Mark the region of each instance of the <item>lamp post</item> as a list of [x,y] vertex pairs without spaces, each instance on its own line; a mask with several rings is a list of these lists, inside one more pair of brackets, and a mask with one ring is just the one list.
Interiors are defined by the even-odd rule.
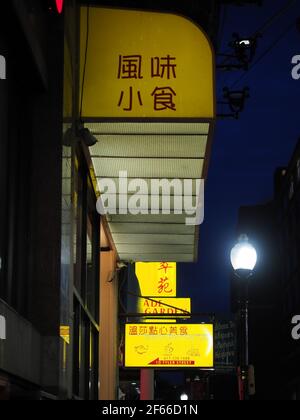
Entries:
[[240,313],[240,383],[242,387],[240,391],[240,396],[241,400],[247,400],[249,397],[248,374],[249,364],[249,281],[253,274],[253,271],[257,262],[257,253],[254,247],[250,243],[247,235],[241,235],[238,242],[232,250],[231,253],[231,263],[236,277],[240,280],[242,293],[241,292],[239,301]]

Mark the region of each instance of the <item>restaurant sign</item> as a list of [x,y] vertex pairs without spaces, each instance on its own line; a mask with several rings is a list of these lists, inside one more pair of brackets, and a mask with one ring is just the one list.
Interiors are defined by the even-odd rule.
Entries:
[[198,26],[188,19],[174,14],[118,9],[110,9],[98,7],[81,7],[81,80],[84,85],[82,103],[82,116],[86,118],[99,118],[103,117],[124,118],[196,118],[211,119],[215,117],[214,82],[214,56],[211,44],[204,32]]
[[214,366],[214,352],[213,325],[209,324],[178,324],[174,325],[166,324],[127,324],[125,327],[125,367],[130,368],[177,368],[195,368],[212,369]]
[[176,281],[177,269],[176,263],[172,262],[144,263],[139,262],[135,264],[135,271],[138,281],[142,297],[176,297],[177,289]]

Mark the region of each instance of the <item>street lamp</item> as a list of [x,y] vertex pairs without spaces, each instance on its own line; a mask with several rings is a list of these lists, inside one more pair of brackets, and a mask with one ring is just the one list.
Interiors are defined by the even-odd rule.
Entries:
[[247,235],[241,235],[238,242],[231,251],[231,262],[235,275],[241,282],[241,288],[242,292],[239,299],[240,315],[240,376],[242,388],[241,391],[241,399],[248,399],[249,393],[248,380],[249,358],[249,281],[253,274],[257,261],[257,253],[254,247],[250,243]]
[[182,395],[181,393],[180,400],[185,401],[189,400],[189,398],[187,394],[185,393],[183,393]]
[[256,265],[257,261],[257,253],[255,249],[249,242],[247,235],[241,235],[238,242],[234,247],[231,252],[231,263],[235,272],[236,272],[240,275],[242,274],[241,271],[248,272],[248,276],[251,275]]

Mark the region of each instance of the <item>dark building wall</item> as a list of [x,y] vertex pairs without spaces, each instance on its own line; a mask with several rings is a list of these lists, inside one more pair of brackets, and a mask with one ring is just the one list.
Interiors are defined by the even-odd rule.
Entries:
[[288,398],[295,398],[300,399],[300,342],[292,339],[291,332],[292,328],[291,323],[293,317],[300,314],[300,141],[299,141],[291,160],[287,168],[278,170],[275,177],[275,200],[277,212],[277,227],[280,237],[280,258],[281,264],[280,271],[281,301],[280,299],[281,322],[281,331],[283,344],[284,344],[282,357],[285,388]]
[[[7,141],[8,125],[8,115],[7,111],[8,93],[8,88],[6,80],[0,80],[0,191],[2,204],[0,207],[0,256],[1,260],[0,275],[0,296],[3,296],[6,292],[4,269],[4,266],[6,258],[5,242],[6,232],[6,225],[7,205],[6,201],[7,193],[7,171],[8,163],[6,158],[8,145]],[[1,15],[0,17],[0,52],[6,60],[8,52],[8,44],[7,37],[3,29]]]
[[48,24],[46,50],[45,58],[48,71],[48,85],[45,91],[37,92],[32,101],[29,123],[32,127],[31,170],[30,176],[31,210],[31,231],[30,244],[31,276],[33,280],[29,314],[29,317],[43,335],[58,335],[60,292],[60,256],[61,222],[62,141],[63,71],[63,26],[58,24],[53,18]]
[[[0,163],[1,187],[0,216],[0,249],[1,255],[0,285],[1,311],[5,312],[9,333],[7,341],[0,342],[1,363],[0,372],[11,383],[21,383],[24,388],[36,389],[41,389],[55,395],[59,394],[59,372],[61,364],[61,341],[59,334],[61,308],[61,274],[62,176],[63,76],[64,64],[63,59],[64,37],[63,17],[49,11],[49,0],[13,0],[2,4],[0,19],[0,52],[6,55],[8,66],[8,79],[0,82]],[[216,35],[217,29],[215,18],[218,12],[215,2],[179,1],[174,2],[168,1],[147,2],[127,1],[126,6],[164,10],[179,13],[193,18],[212,34]],[[103,2],[99,4],[125,6],[123,2]],[[71,64],[73,73],[76,65],[77,56]],[[24,332],[18,336],[14,333],[20,329]],[[79,117],[72,108],[72,117]],[[74,149],[70,154],[70,160],[74,158]],[[74,248],[72,236],[70,248]],[[68,316],[69,309],[63,308]],[[25,357],[20,357],[21,349]],[[68,365],[72,356],[68,355]],[[71,382],[72,377],[65,380]]]
[[[0,81],[0,94],[1,200],[0,204],[1,228],[0,236],[1,256],[1,275],[0,297],[8,306],[4,307],[7,312],[7,329],[16,335],[18,330],[17,324],[22,324],[25,329],[19,337],[18,347],[24,347],[24,354],[39,351],[41,358],[31,359],[24,357],[24,367],[20,365],[19,350],[12,345],[14,337],[9,334],[7,340],[1,343],[2,354],[9,354],[0,367],[7,374],[13,373],[22,379],[33,382],[49,392],[57,393],[58,389],[60,304],[60,259],[61,213],[62,108],[63,82],[63,22],[62,18],[50,13],[42,0],[5,2],[1,7],[0,24],[0,52],[6,54],[7,66],[7,80]],[[13,308],[19,319],[9,314],[9,307]],[[31,362],[33,375],[25,374]],[[30,342],[29,338],[33,331],[36,338]]]

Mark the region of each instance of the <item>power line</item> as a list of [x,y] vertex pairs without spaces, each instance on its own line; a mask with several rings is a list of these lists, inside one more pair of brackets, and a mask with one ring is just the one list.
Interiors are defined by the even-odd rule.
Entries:
[[220,28],[219,37],[219,43],[220,47],[221,47],[224,31],[227,18],[228,7],[229,6],[225,5],[223,7],[223,15],[221,24]]
[[238,83],[248,76],[250,72],[251,71],[271,52],[278,44],[291,30],[295,25],[294,21],[271,45],[253,64],[246,73],[242,74],[231,86],[231,89],[235,87]]
[[255,32],[254,36],[262,35],[272,24],[289,10],[297,0],[290,0],[285,6],[278,11],[266,21],[264,25]]
[[[255,31],[253,35],[249,38],[257,38],[263,36],[264,32],[272,26],[272,24],[287,12],[288,12],[291,7],[295,4],[297,0],[289,0],[287,4],[283,7],[280,9],[269,18],[267,20],[259,29]],[[221,64],[221,65],[225,65],[230,59],[231,58],[225,58]],[[229,49],[227,53],[230,53]]]

